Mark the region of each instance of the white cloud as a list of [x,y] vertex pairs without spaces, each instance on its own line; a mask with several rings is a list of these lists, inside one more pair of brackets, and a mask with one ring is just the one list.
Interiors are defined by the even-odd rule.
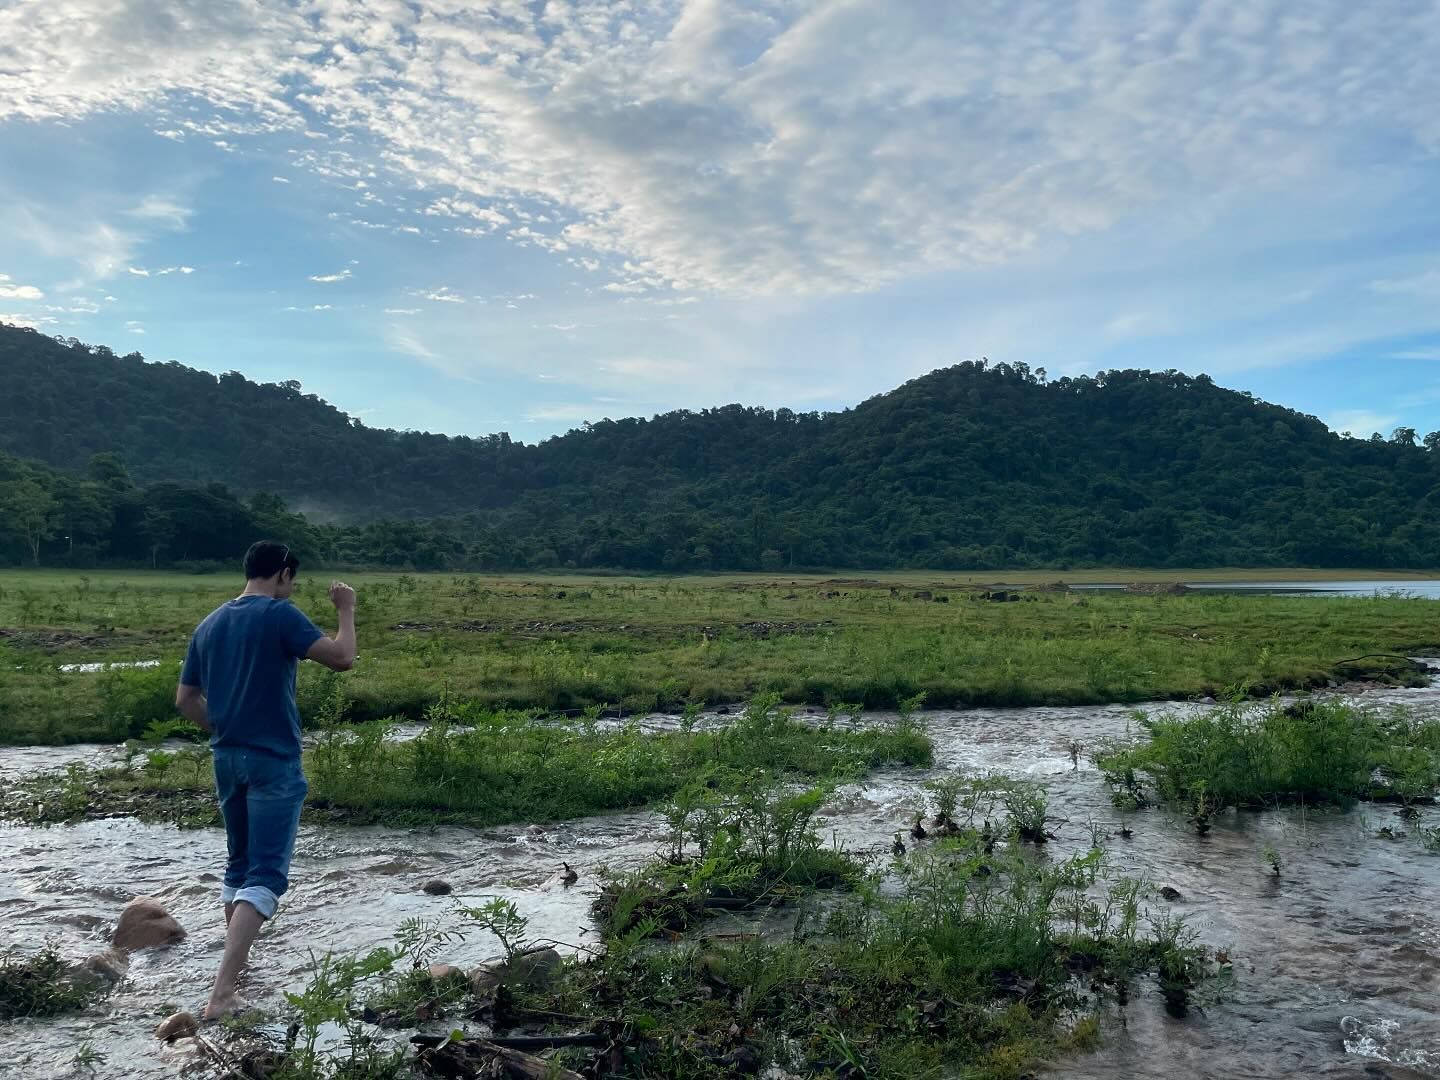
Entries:
[[1440,361],[1440,346],[1435,346],[1394,352],[1389,354],[1389,358],[1401,360],[1432,361]]
[[76,267],[80,274],[75,280],[58,284],[57,291],[64,292],[79,288],[92,281],[112,277],[130,263],[143,234],[111,224],[89,207],[68,203],[63,206],[46,207],[23,199],[0,200],[0,233],[17,249],[22,247],[47,258],[68,263]]
[[1384,295],[1395,295],[1412,296],[1429,299],[1440,299],[1440,267],[1400,278],[1380,279],[1371,282],[1370,287],[1372,291]]
[[392,324],[387,335],[390,345],[397,350],[419,361],[425,365],[451,378],[467,382],[477,381],[471,371],[430,348],[411,330]]
[[23,300],[27,301],[43,299],[45,293],[37,287],[30,285],[22,285],[10,284],[11,280],[8,275],[0,275],[0,300]]
[[[1100,0],[1080,7],[1060,0],[968,4],[686,0],[650,5],[551,0],[546,3],[371,0],[318,0],[314,3],[129,0],[99,7],[88,0],[48,0],[0,9],[0,119],[70,118],[114,109],[148,109],[158,131],[196,130],[219,144],[282,130],[375,148],[376,159],[422,186],[435,213],[505,233],[518,243],[634,267],[614,283],[743,293],[860,291],[933,271],[996,264],[1043,245],[1107,228],[1141,208],[1163,206],[1202,217],[1235,196],[1288,190],[1387,144],[1418,158],[1440,152],[1440,13],[1428,2],[1331,0]],[[189,113],[197,97],[218,107],[198,119]]]
[[401,315],[410,315],[417,314],[422,310],[418,308],[384,308],[384,314]]
[[143,324],[137,321],[131,320],[125,322],[125,328],[128,332],[140,335],[144,335],[146,332]]
[[705,360],[684,360],[637,356],[612,359],[600,362],[597,368],[602,372],[619,377],[623,380],[640,380],[647,383],[664,383],[687,384],[704,377],[704,369],[708,366]]
[[1388,434],[1401,418],[1396,415],[1379,413],[1367,410],[1340,410],[1331,414],[1325,421],[1332,431],[1339,433],[1349,433],[1357,437],[1364,438],[1376,432]]
[[144,221],[156,223],[176,231],[185,229],[193,212],[190,208],[182,205],[171,199],[156,195],[146,197],[140,204],[126,211],[128,216]]
[[38,330],[46,326],[55,325],[58,321],[54,316],[17,313],[6,313],[0,312],[0,324],[7,324],[24,328]]
[[309,281],[320,283],[333,283],[343,281],[350,278],[352,274],[351,270],[347,268],[338,272],[324,275],[310,275]]
[[457,295],[447,286],[442,286],[441,288],[422,294],[424,298],[432,301],[461,304],[466,303],[464,297]]
[[586,403],[567,403],[532,407],[525,415],[525,420],[532,423],[549,422],[576,422],[597,420],[611,412],[623,412],[623,410],[606,409],[603,403],[597,401]]
[[290,184],[291,180],[287,178],[279,176],[272,176],[272,181],[281,184]]
[[151,269],[133,266],[127,267],[128,274],[140,277],[160,277],[178,273],[185,275],[196,273],[196,268],[186,265],[176,265]]

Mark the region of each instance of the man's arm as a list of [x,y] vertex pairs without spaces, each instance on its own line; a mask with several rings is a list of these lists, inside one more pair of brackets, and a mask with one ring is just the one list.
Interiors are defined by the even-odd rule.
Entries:
[[191,637],[182,667],[175,700],[176,707],[186,719],[208,734],[214,733],[208,717],[208,705],[203,688],[204,681],[199,632]]
[[330,598],[336,609],[338,620],[338,630],[334,637],[321,637],[307,650],[306,657],[336,671],[346,671],[352,668],[357,655],[355,624],[355,611],[356,597],[354,589],[342,582],[333,582],[329,591]]
[[201,687],[183,684],[178,685],[175,702],[177,708],[185,718],[209,735],[213,731],[208,718],[207,702]]

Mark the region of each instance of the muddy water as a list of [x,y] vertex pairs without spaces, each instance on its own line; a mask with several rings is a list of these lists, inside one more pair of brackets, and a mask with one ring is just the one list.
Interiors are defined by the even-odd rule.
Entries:
[[[1377,828],[1401,825],[1387,808],[1363,808],[1349,813],[1285,811],[1225,816],[1206,838],[1196,838],[1180,818],[1158,810],[1129,816],[1134,838],[1108,844],[1123,869],[1179,890],[1182,900],[1154,905],[1183,913],[1207,944],[1229,947],[1235,975],[1218,997],[1184,1020],[1170,1019],[1148,983],[1125,1010],[1107,1013],[1105,1043],[1096,1054],[1055,1063],[1052,1074],[1074,1078],[1440,1076],[1440,857],[1425,854],[1414,839],[1376,840]],[[140,892],[160,897],[191,934],[178,948],[137,956],[119,991],[78,1017],[0,1025],[0,1076],[71,1077],[75,1049],[85,1039],[107,1056],[98,1076],[167,1078],[196,1063],[189,1041],[162,1049],[148,1034],[158,1016],[176,1007],[199,1009],[222,948],[217,894],[223,835],[113,819],[48,829],[0,825],[0,945],[54,939],[71,958],[99,950],[125,901]],[[496,895],[512,898],[531,919],[531,935],[572,948],[585,946],[596,866],[639,864],[664,843],[664,826],[653,814],[639,813],[579,820],[546,828],[405,830],[308,826],[301,831],[286,903],[257,946],[246,994],[254,1004],[276,1006],[283,991],[304,985],[312,951],[363,949],[384,941],[406,917],[444,918],[455,902]],[[1130,709],[1106,707],[932,712],[926,720],[937,747],[938,769],[997,770],[1046,783],[1060,826],[1052,858],[1090,847],[1089,822],[1118,823],[1099,778],[1083,761],[1075,769],[1065,748],[1073,738],[1088,746],[1133,732]],[[922,802],[923,774],[893,771],[843,791],[825,813],[822,830],[853,850],[881,853]],[[0,767],[8,771],[116,759],[113,748],[0,750]],[[1440,688],[1372,693],[1365,700],[1440,713]],[[477,935],[445,958],[466,965],[488,957],[495,947]],[[437,876],[453,885],[454,899],[426,896],[420,885]],[[1285,872],[1277,882],[1262,859],[1266,843],[1279,850]],[[578,869],[581,882],[568,890],[559,880],[562,859]]]

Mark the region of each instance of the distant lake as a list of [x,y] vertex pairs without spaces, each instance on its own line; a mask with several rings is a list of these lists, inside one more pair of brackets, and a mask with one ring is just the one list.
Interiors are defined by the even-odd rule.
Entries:
[[[1355,597],[1366,597],[1378,594],[1397,594],[1411,597],[1440,600],[1440,580],[1384,580],[1266,581],[1262,579],[1254,581],[1234,581],[1218,582],[1184,581],[1186,587],[1198,591],[1241,594],[1250,593]],[[1072,590],[1121,590],[1126,587],[1124,583],[1085,583],[1069,585]]]

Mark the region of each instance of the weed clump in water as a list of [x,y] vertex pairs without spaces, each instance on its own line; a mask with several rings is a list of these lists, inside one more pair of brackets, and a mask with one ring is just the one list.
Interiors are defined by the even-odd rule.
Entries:
[[53,944],[47,943],[38,953],[27,956],[8,950],[0,953],[0,1020],[49,1017],[82,1009],[102,995],[107,985],[99,977],[84,969],[66,963]]
[[1272,702],[1261,705],[1228,704],[1191,717],[1138,718],[1151,737],[1146,743],[1104,751],[1096,757],[1118,805],[1132,808],[1152,800],[1187,808],[1198,832],[1205,832],[1215,814],[1228,807],[1263,807],[1297,802],[1346,805],[1358,800],[1432,801],[1440,781],[1440,721],[1415,719],[1402,709],[1379,714],[1335,699],[1287,705]]
[[797,789],[773,774],[714,771],[678,792],[663,811],[671,830],[666,856],[628,874],[608,876],[594,910],[607,938],[642,940],[659,934],[673,934],[689,929],[714,910],[738,911],[782,905],[816,889],[843,889],[857,886],[866,871],[856,859],[842,850],[825,847],[812,827],[814,817],[834,789],[833,782]]

